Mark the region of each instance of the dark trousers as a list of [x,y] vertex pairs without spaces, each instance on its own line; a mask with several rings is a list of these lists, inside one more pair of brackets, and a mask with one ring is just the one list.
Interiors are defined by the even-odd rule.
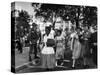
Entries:
[[[30,46],[29,57],[29,61],[32,61],[32,58],[36,58],[37,56],[37,44],[31,44]],[[34,55],[34,56],[33,57],[33,55]]]
[[21,54],[23,52],[22,45],[20,42],[18,42],[18,47],[17,45],[18,48],[18,50]]
[[94,64],[97,65],[97,46],[95,46],[91,49],[93,49],[92,53],[93,59]]

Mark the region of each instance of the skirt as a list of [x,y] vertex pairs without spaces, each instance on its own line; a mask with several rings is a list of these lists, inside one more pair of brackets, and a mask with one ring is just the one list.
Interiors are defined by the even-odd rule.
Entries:
[[55,67],[55,54],[41,54],[41,62],[42,68],[47,68],[51,69]]
[[72,52],[72,59],[78,59],[80,57],[81,51],[81,45],[79,41],[76,41],[74,45],[74,48]]
[[64,52],[63,47],[57,47],[56,52],[56,59],[63,59],[64,57]]

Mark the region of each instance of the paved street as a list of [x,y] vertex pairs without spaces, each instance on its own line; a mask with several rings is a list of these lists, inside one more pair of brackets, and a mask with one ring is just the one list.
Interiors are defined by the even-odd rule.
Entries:
[[[83,69],[92,69],[94,67],[89,68],[91,67],[86,68],[81,65],[77,65],[77,67],[75,69],[71,67],[71,63],[64,62],[66,63],[62,66],[58,66],[56,67],[52,70],[49,71],[57,71],[68,70]],[[23,73],[36,72],[44,72],[49,70],[47,70],[40,67],[42,66],[39,65],[35,66],[31,66],[27,65],[27,68],[25,68],[21,70],[20,70],[16,73]]]
[[[25,73],[30,72],[41,72],[48,71],[42,68],[41,67],[40,62],[39,64],[40,60],[41,59],[36,59],[32,61],[36,61],[36,63],[37,64],[33,65],[28,64],[31,62],[28,61],[28,57],[29,49],[30,48],[26,47],[23,49],[23,53],[21,54],[17,51],[15,52],[16,56],[15,54],[16,62],[15,60],[16,66],[16,68],[24,67],[18,70],[17,69],[17,73],[23,73],[27,72]],[[70,70],[74,69],[71,67],[72,65],[72,61],[71,56],[72,58],[71,53],[71,51],[67,50],[66,52],[65,50],[65,55],[64,64],[61,66],[56,66],[53,70],[53,71],[66,70]],[[89,67],[85,67],[82,65],[83,63],[82,59],[77,60],[76,63],[76,68],[75,69],[81,69],[94,68],[94,65],[91,58],[90,57],[88,61],[91,66]]]
[[30,48],[26,47],[24,48],[23,49],[23,53],[22,54],[20,53],[16,50],[15,53],[15,66],[16,68],[21,66],[27,63],[28,63],[28,57],[29,49]]

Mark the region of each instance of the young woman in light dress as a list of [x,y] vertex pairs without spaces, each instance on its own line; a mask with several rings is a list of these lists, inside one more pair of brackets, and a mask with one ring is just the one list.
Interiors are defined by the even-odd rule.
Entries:
[[72,38],[71,43],[72,56],[73,64],[72,62],[72,67],[75,67],[75,63],[78,58],[80,57],[81,51],[81,44],[79,40],[79,35],[78,37],[79,33],[79,29],[77,29],[75,33],[75,30],[71,35],[71,40]]
[[55,37],[56,43],[56,66],[58,66],[59,64],[59,66],[63,65],[64,53],[64,37],[60,34],[62,34],[62,31],[60,30],[57,31],[58,35]]

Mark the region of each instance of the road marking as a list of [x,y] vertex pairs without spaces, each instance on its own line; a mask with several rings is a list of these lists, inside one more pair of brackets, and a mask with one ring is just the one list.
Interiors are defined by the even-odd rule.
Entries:
[[67,68],[69,67],[61,66],[57,66],[55,67]]
[[23,63],[25,64],[21,65],[14,68],[16,69],[22,66],[27,65],[28,67],[28,64],[32,63],[37,60],[39,59],[35,59],[31,62]]
[[70,62],[70,60],[64,60],[62,61],[69,62]]
[[15,69],[19,68],[25,65],[27,65],[32,62],[27,62],[29,63],[25,63],[22,65],[15,67]]

